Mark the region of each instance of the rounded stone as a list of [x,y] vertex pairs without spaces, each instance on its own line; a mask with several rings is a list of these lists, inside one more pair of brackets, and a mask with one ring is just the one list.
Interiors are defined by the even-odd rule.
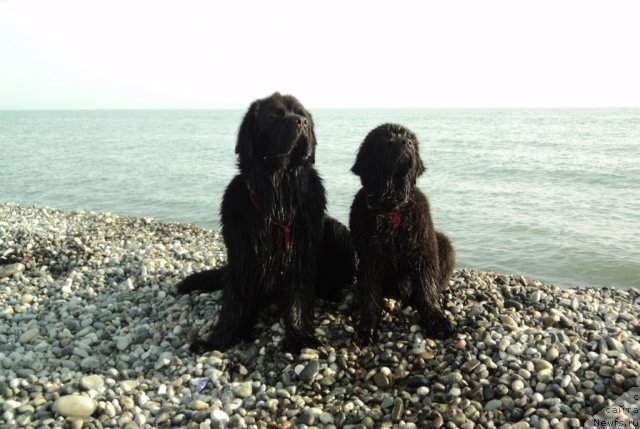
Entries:
[[211,418],[213,422],[217,422],[226,423],[229,421],[229,415],[225,412],[221,410],[217,409],[211,412]]
[[320,414],[318,418],[321,423],[325,425],[334,423],[334,419],[333,415],[328,412],[325,411]]
[[131,343],[131,337],[128,335],[121,335],[116,338],[116,346],[119,351],[123,351],[127,349]]
[[104,380],[102,376],[95,374],[93,375],[83,376],[80,381],[80,386],[86,390],[98,390],[104,387]]
[[84,369],[95,369],[99,367],[100,366],[100,362],[98,358],[93,356],[89,356],[82,359],[81,363],[81,367]]
[[383,389],[389,386],[390,384],[389,378],[385,375],[380,372],[377,372],[373,377],[373,379],[375,383],[379,388]]
[[53,406],[53,411],[58,414],[65,417],[76,417],[83,418],[91,416],[95,411],[97,407],[96,401],[89,397],[78,395],[67,395],[61,397],[56,400]]
[[426,386],[419,386],[416,393],[421,396],[425,396],[429,394],[429,388]]
[[553,379],[553,373],[552,369],[546,368],[537,372],[536,376],[538,381],[545,383],[550,383]]
[[499,399],[494,399],[489,401],[488,401],[484,407],[484,410],[489,412],[490,411],[494,411],[499,408],[503,405],[501,400]]
[[13,275],[24,271],[26,266],[21,263],[14,263],[4,266],[0,266],[0,279],[3,278],[8,277]]
[[154,370],[158,370],[167,366],[170,365],[173,355],[171,352],[164,352],[160,354],[160,355],[154,366]]
[[252,383],[248,381],[249,382],[244,382],[240,383],[234,387],[233,388],[233,394],[240,398],[246,398],[252,395]]
[[194,400],[189,404],[189,408],[193,409],[194,410],[204,410],[209,408],[209,404],[208,403],[201,400]]
[[391,413],[391,417],[393,421],[396,421],[400,420],[404,412],[404,404],[401,398],[396,398],[393,403],[393,408]]
[[21,335],[18,341],[22,344],[27,344],[39,334],[39,328],[37,327],[32,327]]
[[551,370],[553,369],[553,365],[548,361],[543,359],[532,359],[532,361],[537,372],[538,371],[539,371],[547,369]]
[[34,298],[33,294],[27,293],[23,295],[20,300],[21,304],[30,304],[33,302]]
[[308,363],[300,373],[299,376],[300,379],[305,382],[311,382],[315,378],[319,371],[320,364],[318,360],[313,360]]

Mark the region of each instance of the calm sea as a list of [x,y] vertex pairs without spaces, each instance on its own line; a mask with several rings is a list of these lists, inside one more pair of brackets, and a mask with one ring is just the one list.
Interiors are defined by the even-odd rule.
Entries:
[[[368,130],[386,121],[400,122],[415,131],[419,138],[428,170],[418,183],[429,197],[436,228],[449,234],[456,248],[458,267],[516,273],[563,286],[640,287],[640,109],[636,109],[564,110],[313,110],[318,140],[317,165],[327,187],[330,213],[346,223],[350,203],[360,183],[349,171],[358,147]],[[152,217],[162,220],[197,224],[212,229],[219,228],[219,204],[223,190],[236,171],[234,149],[236,133],[244,111],[202,110],[188,111],[0,111],[0,202],[30,203],[64,209],[82,209]]]

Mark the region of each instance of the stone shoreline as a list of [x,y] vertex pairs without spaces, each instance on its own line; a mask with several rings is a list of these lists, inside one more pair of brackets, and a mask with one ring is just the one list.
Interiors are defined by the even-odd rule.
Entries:
[[588,288],[566,289],[511,275],[464,270],[456,270],[446,301],[446,314],[457,323],[458,334],[443,342],[424,338],[412,310],[389,300],[383,326],[385,334],[379,344],[360,350],[352,346],[354,294],[348,290],[340,304],[318,303],[316,310],[316,334],[326,345],[294,356],[281,351],[283,329],[274,310],[262,314],[255,343],[241,343],[224,353],[214,352],[199,356],[188,353],[188,340],[207,332],[220,307],[220,293],[176,297],[173,286],[187,274],[225,262],[225,253],[219,233],[188,225],[161,223],[151,219],[78,211],[71,212],[7,203],[0,206],[0,428],[48,427],[125,428],[186,427],[199,429],[229,427],[369,428],[462,427],[561,428],[580,427],[594,414],[631,388],[640,386],[640,326],[638,322],[640,291]]

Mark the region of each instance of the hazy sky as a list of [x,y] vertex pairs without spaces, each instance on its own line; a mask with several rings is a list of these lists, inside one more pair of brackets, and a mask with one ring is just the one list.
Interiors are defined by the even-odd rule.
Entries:
[[592,0],[478,1],[312,1],[78,0],[0,0],[0,109],[61,108],[191,108],[246,107],[250,101],[278,90],[296,95],[306,106],[316,107],[640,107],[640,1]]

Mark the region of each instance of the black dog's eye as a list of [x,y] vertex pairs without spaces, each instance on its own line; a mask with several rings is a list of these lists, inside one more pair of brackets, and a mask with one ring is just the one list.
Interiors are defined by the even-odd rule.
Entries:
[[267,119],[270,121],[274,121],[279,118],[283,117],[285,114],[285,110],[282,108],[278,108],[273,111],[272,111],[268,114]]

